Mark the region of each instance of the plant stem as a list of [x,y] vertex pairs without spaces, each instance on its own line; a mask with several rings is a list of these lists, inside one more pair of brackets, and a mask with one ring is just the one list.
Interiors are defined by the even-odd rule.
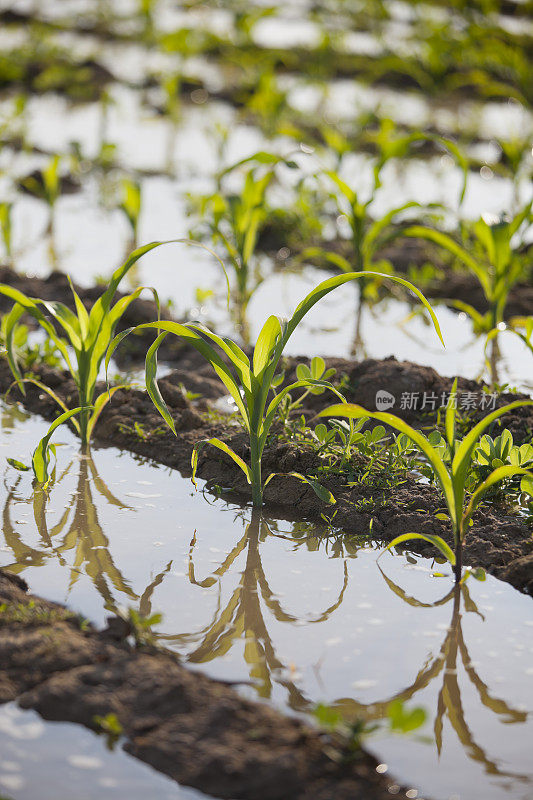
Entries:
[[[362,318],[365,301],[364,300],[362,291],[362,287],[358,287],[359,291],[358,297],[356,301],[355,324],[355,332],[350,355],[357,356],[362,347],[361,328]],[[362,358],[363,354],[361,352],[359,358]]]
[[79,421],[80,429],[80,436],[83,451],[88,448],[88,438],[87,431],[91,410],[85,407],[90,405],[84,393],[80,392],[79,397],[80,405],[83,409],[80,413]]
[[262,485],[261,456],[258,437],[256,433],[250,432],[250,460],[252,495],[253,506],[259,509],[262,505],[263,496]]
[[498,366],[499,358],[500,354],[498,344],[498,339],[496,335],[491,343],[490,364],[490,387],[492,391],[498,382]]
[[455,580],[456,584],[460,583],[462,575],[463,549],[463,543],[462,538],[459,534],[456,539],[455,553],[456,561],[454,568]]

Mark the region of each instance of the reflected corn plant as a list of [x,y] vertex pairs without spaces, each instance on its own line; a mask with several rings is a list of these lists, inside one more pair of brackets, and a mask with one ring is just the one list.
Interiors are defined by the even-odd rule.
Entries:
[[470,594],[466,584],[456,585],[445,596],[434,602],[423,602],[408,594],[380,569],[381,575],[393,593],[412,608],[429,609],[452,604],[451,620],[437,655],[429,657],[420,669],[412,683],[390,696],[364,704],[352,698],[341,698],[332,705],[348,720],[364,720],[367,724],[386,718],[390,704],[396,701],[405,702],[411,700],[436,681],[440,682],[434,719],[433,730],[438,756],[442,753],[444,725],[446,718],[469,759],[478,762],[487,774],[517,780],[524,783],[531,783],[530,776],[513,772],[502,767],[500,759],[491,756],[477,740],[468,722],[466,706],[462,699],[466,692],[459,677],[459,668],[462,667],[470,685],[467,690],[469,694],[473,691],[485,709],[494,715],[504,724],[524,724],[528,718],[528,712],[514,707],[503,699],[495,695],[480,676],[470,654],[463,630],[463,614],[475,614],[484,620]]
[[[280,623],[294,624],[302,622],[302,618],[287,610],[277,598],[271,587],[263,566],[261,556],[261,545],[268,537],[278,535],[271,530],[267,521],[254,511],[243,536],[212,574],[200,580],[196,576],[194,560],[196,536],[192,538],[189,556],[189,582],[203,588],[212,587],[230,572],[239,558],[245,559],[238,582],[226,603],[222,604],[219,592],[215,612],[210,623],[198,632],[190,633],[159,635],[158,640],[176,644],[187,644],[190,649],[187,658],[190,663],[206,663],[226,655],[239,641],[244,640],[244,658],[247,664],[250,679],[261,697],[270,698],[274,682],[283,687],[287,692],[291,708],[304,711],[310,707],[310,701],[298,686],[294,668],[282,661],[276,651],[276,646],[268,627],[268,614]],[[343,561],[341,584],[337,597],[331,605],[314,615],[308,615],[305,619],[305,624],[319,624],[326,621],[342,604],[348,584],[347,564]]]
[[[56,491],[77,470],[76,481],[66,500],[64,511],[53,525],[49,525],[50,493],[37,486],[29,499],[22,492],[22,475],[11,486],[5,479],[6,499],[3,509],[3,531],[6,544],[14,556],[14,560],[3,568],[18,575],[28,568],[43,566],[52,559],[56,559],[61,567],[70,570],[69,594],[83,574],[87,575],[102,599],[104,607],[111,613],[122,616],[125,604],[143,619],[151,617],[153,594],[171,568],[171,561],[151,580],[141,594],[137,594],[116,564],[111,552],[109,539],[100,520],[101,501],[95,497],[94,491],[100,496],[104,503],[123,510],[134,510],[114,495],[100,475],[92,457],[87,454],[79,453],[55,480]],[[32,546],[26,543],[13,516],[14,506],[23,503],[31,505],[35,524],[40,538],[40,546]]]

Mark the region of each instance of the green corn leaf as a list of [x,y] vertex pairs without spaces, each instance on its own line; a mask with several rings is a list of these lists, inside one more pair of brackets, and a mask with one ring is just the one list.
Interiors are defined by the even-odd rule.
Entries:
[[457,377],[453,384],[451,393],[447,404],[445,416],[445,428],[446,436],[452,457],[455,449],[455,432],[456,410],[457,388],[458,382]]
[[[101,393],[95,400],[93,406],[94,409],[87,426],[87,438],[90,442],[97,421],[105,405],[110,401],[112,397],[118,390],[130,388],[131,384],[120,384],[113,387],[106,391]],[[78,421],[72,420],[74,422]]]
[[533,481],[533,472],[525,468],[511,465],[497,467],[473,493],[463,514],[463,526],[470,520],[476,508],[489,490],[492,487],[506,479],[519,475],[525,476],[528,481]]
[[237,455],[227,444],[215,437],[197,442],[194,446],[191,458],[192,474],[191,480],[196,488],[196,476],[198,461],[198,453],[204,446],[208,444],[213,446],[230,456],[237,465],[242,470],[246,477],[248,483],[252,484],[251,473],[249,468],[242,458]]
[[487,325],[487,317],[479,312],[471,305],[461,300],[449,299],[447,304],[467,314],[471,319],[475,328],[480,331],[486,330]]
[[[396,216],[410,208],[421,208],[421,204],[415,201],[411,201],[391,210],[380,219],[371,224],[364,238],[362,249],[365,256],[365,260],[371,260],[376,249],[381,235],[391,224]],[[401,235],[402,230],[398,230],[398,235]]]
[[55,302],[41,301],[43,306],[63,329],[67,335],[72,346],[77,350],[81,350],[82,346],[80,332],[80,322],[77,316],[65,305],[59,302]]
[[50,458],[49,452],[50,446],[50,440],[55,430],[62,424],[66,422],[74,416],[84,410],[81,406],[61,414],[50,426],[46,434],[39,442],[32,456],[32,466],[36,480],[41,484],[46,484],[49,479],[48,469]]
[[336,500],[333,494],[315,479],[309,478],[300,473],[293,471],[286,473],[275,472],[270,474],[264,482],[264,488],[275,477],[293,477],[311,487],[319,499],[328,504],[335,504]]
[[445,249],[460,260],[464,265],[468,267],[477,278],[481,284],[486,295],[489,296],[491,291],[489,274],[483,266],[476,261],[466,250],[447,234],[424,226],[415,225],[404,230],[403,235],[412,237],[425,239],[434,243]]
[[83,303],[74,288],[70,276],[68,276],[68,280],[75,302],[78,322],[81,334],[81,339],[85,340],[89,331],[89,315]]
[[[110,359],[117,346],[129,333],[143,329],[155,329],[159,331],[166,331],[174,334],[183,339],[202,354],[205,359],[209,362],[228,390],[235,402],[249,431],[249,419],[248,412],[243,402],[239,387],[232,373],[216,352],[207,341],[196,333],[194,326],[205,332],[203,328],[189,324],[184,325],[164,320],[160,322],[145,323],[122,332],[115,336],[109,346],[105,361],[107,371]],[[237,360],[230,348],[226,348],[232,354],[234,365]],[[210,332],[212,338],[220,338]]]
[[[68,408],[62,399],[49,387],[37,379],[30,378],[26,378],[22,380],[22,384],[29,383],[34,385],[47,394],[55,401],[64,412],[69,412]],[[79,422],[75,419],[71,419],[72,423],[79,434],[80,431]],[[11,387],[10,386],[6,395],[10,391]]]
[[438,336],[444,346],[444,342],[437,318],[430,304],[423,294],[410,282],[400,277],[368,271],[349,273],[332,277],[318,284],[304,299],[297,307],[292,317],[288,323],[282,341],[282,351],[287,341],[303,318],[318,301],[338,287],[352,280],[358,280],[362,278],[375,277],[395,282],[409,289],[418,297],[429,312]]
[[174,434],[177,435],[175,427],[174,421],[164,400],[161,394],[156,380],[157,368],[157,351],[162,342],[169,333],[163,331],[152,344],[147,352],[145,363],[145,373],[146,387],[149,395],[154,405]]
[[278,338],[282,336],[282,329],[280,321],[276,316],[270,316],[266,321],[260,332],[254,349],[253,360],[253,371],[255,376],[259,377],[267,365]]
[[330,178],[335,184],[339,190],[344,196],[352,207],[357,201],[357,195],[352,188],[341,179],[334,171],[326,170],[324,174]]
[[30,467],[19,461],[13,458],[8,458],[6,459],[9,465],[20,471],[29,471]]
[[397,537],[387,545],[386,550],[388,550],[406,541],[419,539],[420,540],[424,540],[434,545],[449,562],[453,566],[455,566],[456,561],[454,553],[447,543],[439,536],[416,533],[406,533]]
[[324,250],[318,246],[304,249],[299,258],[299,262],[306,261],[310,259],[324,259],[336,267],[342,272],[348,273],[352,270],[352,266],[348,260],[343,256],[334,252]]

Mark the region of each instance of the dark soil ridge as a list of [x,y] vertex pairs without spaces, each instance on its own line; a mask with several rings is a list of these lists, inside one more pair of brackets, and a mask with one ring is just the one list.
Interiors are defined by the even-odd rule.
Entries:
[[58,605],[29,594],[24,580],[0,570],[0,703],[18,700],[21,707],[36,710],[44,719],[76,723],[98,730],[95,718],[115,713],[123,729],[126,751],[182,784],[192,786],[212,796],[237,800],[331,800],[384,800],[391,796],[387,788],[396,785],[392,779],[376,772],[377,761],[362,749],[352,761],[342,760],[346,753],[330,738],[299,719],[289,718],[265,704],[245,700],[230,686],[183,667],[175,655],[151,647],[133,648],[123,639],[130,631],[115,617],[102,632],[85,623],[80,630],[80,618]]
[[[160,389],[173,417],[178,434],[175,438],[159,416],[146,392],[133,389],[118,391],[102,413],[95,432],[95,444],[127,450],[177,470],[187,477],[191,474],[190,460],[193,446],[197,441],[215,436],[224,440],[245,460],[250,457],[247,436],[239,425],[217,412],[206,398],[222,398],[224,393],[218,382],[184,354],[182,367],[159,381]],[[265,491],[265,512],[286,519],[306,519],[323,526],[323,514],[330,515],[335,511],[335,530],[368,538],[372,528],[372,539],[385,542],[410,531],[441,535],[451,543],[448,526],[434,515],[444,510],[440,496],[434,487],[422,485],[407,474],[402,484],[390,488],[379,478],[349,486],[342,477],[330,473],[327,477],[320,476],[321,483],[332,492],[337,501],[334,507],[325,505],[312,490],[294,478],[278,477],[272,480]],[[488,504],[476,514],[464,548],[465,563],[475,567],[480,566],[526,593],[533,594],[533,541],[531,528],[507,508]],[[450,390],[452,381],[438,375],[434,370],[391,358],[381,362],[370,360],[352,366],[349,376],[353,387],[347,398],[372,409],[377,386],[397,393],[404,386],[409,393],[421,386],[436,393]],[[231,496],[250,501],[250,491],[243,474],[228,457],[214,448],[206,447],[200,452],[198,476],[229,491]],[[263,453],[263,473],[296,471],[308,475],[317,475],[323,463],[314,452],[284,441],[275,440]],[[39,377],[71,406],[77,402],[74,383],[68,374],[43,366],[37,370]],[[29,385],[23,403],[29,409],[51,420],[57,416],[57,407],[48,395]],[[519,442],[522,433],[530,440],[533,421],[531,406],[512,413],[504,421]],[[13,383],[7,363],[0,360],[0,392]],[[435,555],[434,548],[418,540],[407,545],[410,550],[429,556]],[[203,399],[194,403],[187,399],[179,384],[203,393]],[[324,394],[305,410],[311,416],[329,400]],[[473,381],[460,380],[460,391],[479,388]],[[412,411],[404,411],[405,418],[418,426],[421,422]],[[516,396],[500,397],[500,403]],[[18,390],[13,389],[10,397],[16,398]]]

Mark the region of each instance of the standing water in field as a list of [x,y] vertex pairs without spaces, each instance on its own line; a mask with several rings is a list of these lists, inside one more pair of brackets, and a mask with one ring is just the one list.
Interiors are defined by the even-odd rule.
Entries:
[[[450,577],[432,577],[433,564],[429,559],[386,555],[377,563],[380,547],[306,524],[253,518],[250,511],[198,492],[177,473],[109,448],[81,456],[73,437],[64,430],[57,478],[48,498],[32,491],[30,477],[5,466],[2,488],[4,539],[0,547],[0,566],[25,577],[34,592],[64,603],[101,625],[108,614],[132,607],[145,617],[160,611],[164,620],[154,629],[158,643],[179,653],[186,662],[216,678],[242,682],[242,691],[298,713],[311,713],[318,703],[334,707],[348,721],[364,723],[363,741],[390,774],[420,796],[446,800],[451,797],[526,800],[533,793],[533,772],[531,768],[533,615],[530,599],[492,577],[453,590]],[[14,407],[3,407],[3,455],[23,461],[45,424]],[[420,706],[426,711],[426,723],[411,735],[394,733],[389,718],[390,703],[400,699],[407,713]],[[46,754],[36,742],[34,754],[45,766]]]

